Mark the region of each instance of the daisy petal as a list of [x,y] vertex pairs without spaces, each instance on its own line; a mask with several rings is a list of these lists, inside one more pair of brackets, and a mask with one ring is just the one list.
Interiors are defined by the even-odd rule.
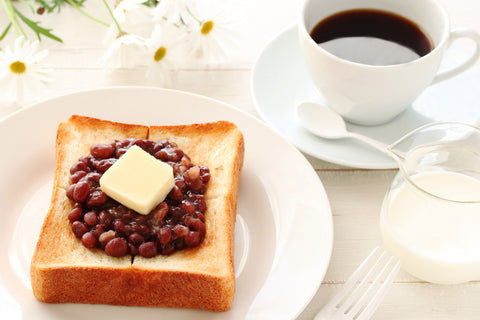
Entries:
[[[7,109],[12,106],[24,106],[28,103],[33,101],[41,96],[46,87],[45,84],[52,81],[48,75],[51,71],[37,64],[49,54],[47,50],[38,51],[40,45],[38,41],[28,41],[22,36],[16,39],[13,46],[7,45],[3,53],[0,54],[0,100],[2,103],[0,109],[7,105]],[[0,110],[3,115],[5,110]]]

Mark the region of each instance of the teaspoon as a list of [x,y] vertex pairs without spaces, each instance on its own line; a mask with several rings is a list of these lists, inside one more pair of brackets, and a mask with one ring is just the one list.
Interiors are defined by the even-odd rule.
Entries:
[[385,153],[386,153],[387,145],[381,142],[360,134],[348,131],[345,122],[341,116],[331,109],[321,104],[310,102],[303,102],[298,105],[296,109],[296,115],[302,126],[307,130],[313,134],[323,138],[332,139],[353,138],[361,141]]

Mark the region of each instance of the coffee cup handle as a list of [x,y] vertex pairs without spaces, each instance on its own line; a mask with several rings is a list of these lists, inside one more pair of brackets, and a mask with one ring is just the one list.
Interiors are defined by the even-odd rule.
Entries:
[[468,38],[474,41],[475,45],[475,49],[471,56],[459,65],[451,69],[437,74],[434,78],[431,84],[434,84],[450,78],[459,74],[463,72],[472,66],[473,66],[480,56],[480,34],[475,31],[471,29],[455,29],[450,32],[450,37],[449,46],[456,40],[462,38]]

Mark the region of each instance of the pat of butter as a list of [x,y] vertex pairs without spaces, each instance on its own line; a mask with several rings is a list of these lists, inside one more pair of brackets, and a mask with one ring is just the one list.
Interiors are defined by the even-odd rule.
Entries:
[[100,186],[103,192],[115,200],[127,207],[141,214],[148,214],[156,206],[163,201],[174,186],[174,181],[173,170],[171,166],[155,158],[144,150],[137,146],[133,146],[104,173],[100,180]]

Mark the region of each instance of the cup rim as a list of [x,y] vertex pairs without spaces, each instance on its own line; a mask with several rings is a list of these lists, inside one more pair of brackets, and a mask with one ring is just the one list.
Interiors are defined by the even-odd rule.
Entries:
[[[320,46],[314,41],[307,30],[305,22],[305,13],[307,4],[316,0],[305,0],[303,3],[300,14],[300,22],[298,25],[299,29],[303,36],[314,49],[319,51],[331,59],[344,64],[359,67],[376,69],[399,68],[420,63],[424,60],[428,59],[432,56],[437,54],[441,49],[442,51],[449,38],[451,32],[450,27],[450,21],[446,11],[437,0],[428,0],[430,3],[438,8],[444,22],[443,33],[441,39],[438,44],[434,46],[433,50],[432,50],[423,56],[408,62],[384,65],[373,65],[356,62],[336,56],[337,55],[331,53]],[[364,6],[360,4],[356,4],[354,8],[350,9],[370,9]],[[395,11],[390,12],[403,16]],[[378,10],[389,11],[384,9],[380,9]],[[334,12],[337,13],[342,11],[340,10]],[[408,18],[406,19],[413,20]]]

